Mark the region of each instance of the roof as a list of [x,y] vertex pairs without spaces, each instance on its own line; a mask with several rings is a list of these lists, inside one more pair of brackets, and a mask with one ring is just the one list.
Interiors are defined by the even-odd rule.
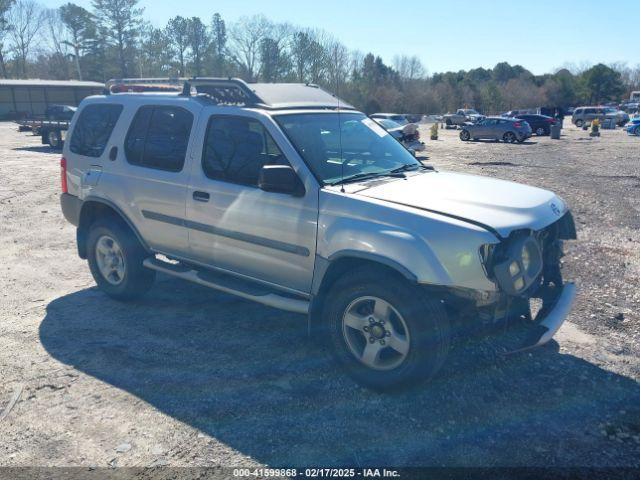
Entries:
[[254,93],[263,104],[269,108],[276,109],[313,108],[330,108],[355,109],[354,107],[316,85],[310,84],[280,83],[258,83],[254,84],[247,84],[248,88]]
[[0,82],[0,86],[36,87],[72,87],[97,88],[104,89],[104,84],[96,82],[82,81],[70,80],[72,81],[48,80],[35,79],[17,80],[12,80],[2,79]]
[[247,83],[239,79],[229,78],[213,78],[195,77],[193,78],[159,78],[137,79],[115,79],[107,82],[107,87],[111,93],[117,93],[129,91],[143,92],[145,88],[149,91],[158,90],[172,91],[179,87],[185,97],[192,96],[194,93],[219,105],[230,105],[278,110],[287,109],[342,109],[355,110],[354,107],[316,85],[300,83]]

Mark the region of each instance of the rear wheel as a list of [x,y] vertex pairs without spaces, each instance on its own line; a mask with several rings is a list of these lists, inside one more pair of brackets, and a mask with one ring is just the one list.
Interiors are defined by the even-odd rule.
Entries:
[[635,131],[635,135],[638,136],[640,136],[640,126],[639,126],[637,127],[636,127]]
[[88,259],[91,272],[99,288],[113,298],[120,300],[131,300],[141,296],[151,288],[155,279],[155,272],[144,267],[142,262],[149,256],[135,236],[127,227],[117,220],[99,221],[91,227],[88,239]]
[[506,143],[513,143],[517,141],[517,137],[516,137],[515,133],[511,132],[506,132],[503,137],[503,141]]
[[54,149],[58,149],[61,147],[62,143],[61,133],[60,132],[55,130],[52,130],[47,132],[46,139],[47,143]]
[[325,308],[325,316],[334,353],[338,361],[355,380],[368,387],[380,390],[428,380],[434,376],[442,365],[448,353],[450,337],[448,320],[445,311],[437,300],[428,297],[419,287],[389,276],[386,272],[366,267],[348,274],[335,284],[328,296],[328,302]]
[[462,130],[460,134],[460,139],[463,141],[469,141],[471,136],[469,131],[467,130]]
[[537,136],[543,136],[548,134],[546,129],[542,127],[538,127],[535,132]]

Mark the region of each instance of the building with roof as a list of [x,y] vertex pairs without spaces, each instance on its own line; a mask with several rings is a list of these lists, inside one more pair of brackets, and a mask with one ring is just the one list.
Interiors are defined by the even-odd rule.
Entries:
[[64,105],[77,106],[85,97],[102,93],[105,85],[98,82],[78,81],[33,80],[0,80],[0,119],[13,119],[43,115],[49,105]]

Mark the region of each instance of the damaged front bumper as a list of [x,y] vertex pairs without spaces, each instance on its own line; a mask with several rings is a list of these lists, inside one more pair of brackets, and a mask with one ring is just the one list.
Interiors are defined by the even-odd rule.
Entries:
[[572,283],[567,283],[561,288],[552,304],[539,312],[534,322],[535,326],[527,335],[525,340],[521,346],[509,352],[513,354],[533,349],[544,345],[550,342],[563,325],[572,309],[577,293],[577,287]]

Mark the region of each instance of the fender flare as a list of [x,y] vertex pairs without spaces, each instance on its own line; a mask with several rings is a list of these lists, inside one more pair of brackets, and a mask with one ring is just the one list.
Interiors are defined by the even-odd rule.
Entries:
[[82,219],[88,203],[98,203],[107,206],[117,214],[126,224],[135,235],[140,243],[147,252],[152,251],[133,223],[114,202],[101,197],[89,196],[83,200],[83,204],[80,211],[80,224],[77,229],[77,243],[80,257],[86,260],[86,251],[87,225],[83,225]]

